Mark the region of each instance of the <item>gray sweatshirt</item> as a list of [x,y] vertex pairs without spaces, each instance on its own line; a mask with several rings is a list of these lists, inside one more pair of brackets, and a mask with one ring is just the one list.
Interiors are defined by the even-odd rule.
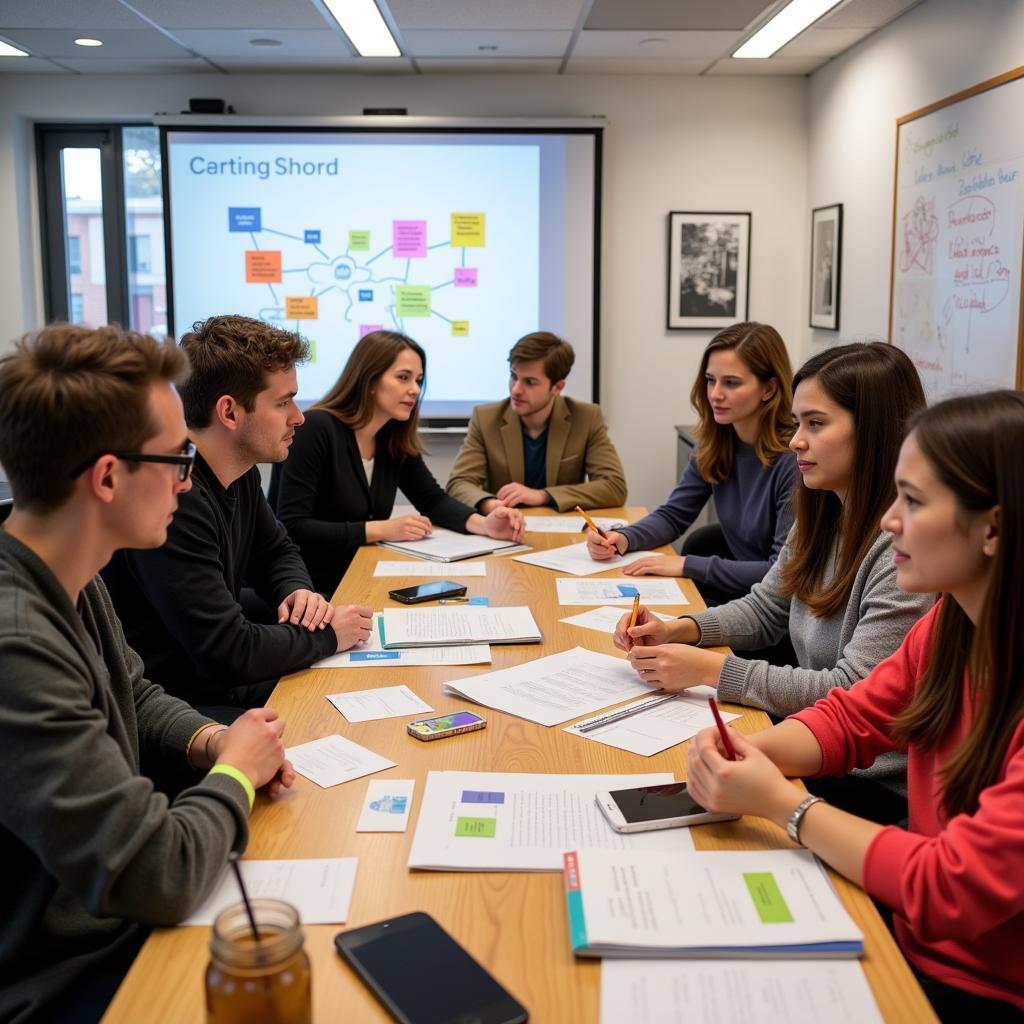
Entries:
[[[776,563],[745,597],[691,616],[701,629],[700,647],[727,645],[739,651],[761,648],[777,643],[788,631],[797,657],[798,667],[779,666],[730,654],[724,662],[717,684],[719,699],[756,707],[780,718],[811,706],[835,687],[850,688],[899,647],[910,628],[934,604],[934,594],[909,594],[897,588],[891,534],[884,532],[876,539],[857,571],[847,605],[840,613],[828,618],[816,618],[800,599],[783,597],[778,590],[781,573],[790,556],[792,531]],[[862,774],[904,794],[906,765],[904,755],[886,754]],[[823,578],[826,585],[834,574],[834,549]]]
[[[0,891],[0,1021],[45,1017],[47,1004],[96,968],[103,959],[132,940],[136,922],[166,925],[182,920],[215,885],[231,849],[243,849],[248,839],[248,799],[239,783],[224,773],[200,778],[189,768],[184,754],[190,735],[209,720],[142,677],[142,662],[126,643],[104,587],[98,576],[85,587],[76,608],[51,570],[27,547],[0,529],[0,748],[3,752],[4,782],[0,799],[0,857],[6,880]],[[174,768],[192,783],[171,803],[143,773],[155,765]]]

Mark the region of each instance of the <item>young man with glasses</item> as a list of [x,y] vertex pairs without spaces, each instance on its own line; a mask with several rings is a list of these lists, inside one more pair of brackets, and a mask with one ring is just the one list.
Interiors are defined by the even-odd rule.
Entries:
[[[144,659],[147,674],[170,691],[226,722],[241,708],[264,705],[279,677],[364,641],[370,632],[372,609],[361,606],[332,607],[313,587],[300,554],[270,509],[262,490],[258,464],[285,460],[293,433],[304,417],[296,404],[296,364],[308,357],[308,345],[298,335],[243,316],[218,316],[196,324],[179,343],[191,362],[191,373],[180,387],[186,420],[196,451],[192,490],[183,496],[166,542],[160,549],[119,551],[103,574],[130,643]],[[273,614],[259,617],[244,606],[243,586],[253,588]]]
[[[118,548],[153,547],[163,543],[180,498],[188,493],[194,455],[173,383],[187,367],[185,355],[172,344],[118,330],[57,324],[25,338],[0,363],[0,455],[14,494],[14,509],[0,530],[0,748],[4,756],[4,790],[0,805],[0,855],[9,879],[0,896],[0,1021],[97,1021],[144,936],[144,926],[173,924],[187,916],[216,884],[231,850],[244,850],[254,789],[267,784],[273,796],[295,778],[282,746],[283,724],[272,709],[249,710],[227,729],[145,679],[140,658],[128,647],[98,571]],[[158,773],[180,791],[173,800],[156,791],[150,777]]]

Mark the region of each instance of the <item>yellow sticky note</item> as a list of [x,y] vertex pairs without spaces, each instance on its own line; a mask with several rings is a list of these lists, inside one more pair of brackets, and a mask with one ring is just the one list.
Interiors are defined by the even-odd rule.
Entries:
[[456,320],[451,322],[451,332],[452,336],[460,336],[464,337],[469,336],[469,320]]
[[318,319],[318,299],[314,296],[287,296],[285,300],[285,320],[313,320]]
[[451,244],[453,248],[468,247],[485,247],[485,213],[451,213]]

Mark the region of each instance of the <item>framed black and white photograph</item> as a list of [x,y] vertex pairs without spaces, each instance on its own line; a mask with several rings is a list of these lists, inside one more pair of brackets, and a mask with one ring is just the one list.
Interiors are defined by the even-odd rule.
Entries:
[[748,318],[749,272],[751,223],[751,213],[689,212],[669,212],[668,300],[667,329],[717,329]]
[[812,211],[811,265],[810,286],[810,326],[815,328],[839,330],[841,249],[842,235],[842,203],[818,208]]

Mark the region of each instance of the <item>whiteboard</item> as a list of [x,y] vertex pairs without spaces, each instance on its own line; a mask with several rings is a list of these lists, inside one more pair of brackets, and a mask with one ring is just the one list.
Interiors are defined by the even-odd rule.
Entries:
[[889,340],[907,352],[919,369],[928,399],[1022,384],[1021,265],[1024,252],[1024,66],[898,120],[895,181]]

